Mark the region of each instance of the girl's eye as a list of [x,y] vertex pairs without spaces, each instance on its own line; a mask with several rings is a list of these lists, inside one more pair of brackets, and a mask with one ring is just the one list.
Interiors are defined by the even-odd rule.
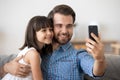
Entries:
[[42,32],[46,32],[46,29],[43,29]]

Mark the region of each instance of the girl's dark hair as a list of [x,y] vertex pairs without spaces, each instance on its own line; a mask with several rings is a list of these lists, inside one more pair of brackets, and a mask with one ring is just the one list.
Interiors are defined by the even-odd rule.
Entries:
[[52,9],[48,15],[48,18],[52,20],[53,20],[54,16],[55,13],[59,13],[65,15],[71,15],[73,19],[73,24],[75,21],[75,19],[76,15],[74,11],[70,6],[62,4],[63,5],[57,5],[54,9],[53,7],[53,11]]
[[[25,48],[27,45],[28,48],[33,47],[39,52],[41,53],[42,51],[39,47],[37,43],[36,32],[43,28],[50,27],[54,28],[53,27],[53,24],[51,20],[44,16],[36,16],[32,18],[31,19],[28,24],[25,35],[25,41],[23,45],[20,49],[21,50]],[[46,46],[45,46],[43,50],[47,52],[44,53],[51,53],[52,49],[52,45],[51,44]],[[45,50],[46,49],[48,50]]]

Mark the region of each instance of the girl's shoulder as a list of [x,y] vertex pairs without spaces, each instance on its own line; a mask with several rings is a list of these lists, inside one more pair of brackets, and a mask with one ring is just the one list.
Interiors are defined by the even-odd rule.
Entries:
[[24,58],[25,62],[27,62],[29,64],[31,60],[40,59],[40,56],[38,52],[35,48],[31,47],[32,48],[27,48],[27,52],[25,53]]
[[30,47],[32,48],[28,48],[26,54],[27,55],[35,56],[36,54],[38,57],[39,53],[34,47]]
[[23,56],[27,54],[27,53],[32,51],[36,51],[37,50],[33,47],[27,48],[29,47],[25,47],[24,49],[19,52],[18,56]]

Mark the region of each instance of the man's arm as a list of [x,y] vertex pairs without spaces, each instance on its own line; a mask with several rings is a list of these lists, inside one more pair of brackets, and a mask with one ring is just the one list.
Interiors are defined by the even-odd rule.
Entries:
[[18,57],[8,63],[7,62],[4,66],[4,72],[6,73],[10,73],[14,75],[22,77],[26,77],[29,73],[31,71],[29,66],[27,65],[22,64],[18,63],[19,60],[23,58],[23,56],[19,56],[21,57]]
[[97,76],[103,76],[104,72],[105,74],[106,64],[106,60],[104,59],[102,60],[95,60],[93,70],[93,74]]
[[5,64],[1,67],[1,71],[2,71],[0,76],[2,77],[4,74],[9,73],[13,74],[14,75],[24,77],[28,75],[30,71],[31,71],[29,66],[22,64],[18,63],[18,61],[23,57],[21,56],[19,57],[18,57],[9,62]]
[[104,52],[103,48],[104,50],[104,46],[103,43],[99,40],[101,39],[93,34],[90,35],[96,40],[96,42],[90,39],[87,39],[86,42],[87,49],[86,49],[90,54],[91,52],[91,54],[93,57],[95,61],[93,67],[93,74],[96,76],[102,76],[105,72],[106,66],[106,62],[104,54],[103,50]]
[[5,75],[4,68],[4,64],[5,64],[12,60],[16,57],[16,54],[7,55],[1,54],[0,55],[0,77],[3,77]]
[[1,66],[0,69],[0,78],[4,76],[6,73],[5,73],[3,68],[5,67]]

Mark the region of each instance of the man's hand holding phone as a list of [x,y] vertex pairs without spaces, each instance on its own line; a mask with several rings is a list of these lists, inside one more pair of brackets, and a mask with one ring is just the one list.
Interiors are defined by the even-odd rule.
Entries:
[[[94,62],[93,70],[93,74],[98,75],[96,74],[101,74],[102,77],[102,72],[103,74],[106,68],[106,62],[104,54],[104,46],[101,40],[99,35],[98,34],[98,30],[97,25],[90,25],[88,29],[89,31],[89,37],[90,38],[86,39],[86,50],[89,51],[87,52],[91,54],[95,61]],[[102,65],[104,66],[101,66]]]
[[92,55],[95,60],[99,61],[103,60],[104,56],[104,51],[103,53],[104,49],[103,51],[104,47],[99,35],[98,34],[98,29],[97,25],[89,25],[88,28],[89,37],[90,38],[86,39],[86,48],[87,46],[86,50]]

